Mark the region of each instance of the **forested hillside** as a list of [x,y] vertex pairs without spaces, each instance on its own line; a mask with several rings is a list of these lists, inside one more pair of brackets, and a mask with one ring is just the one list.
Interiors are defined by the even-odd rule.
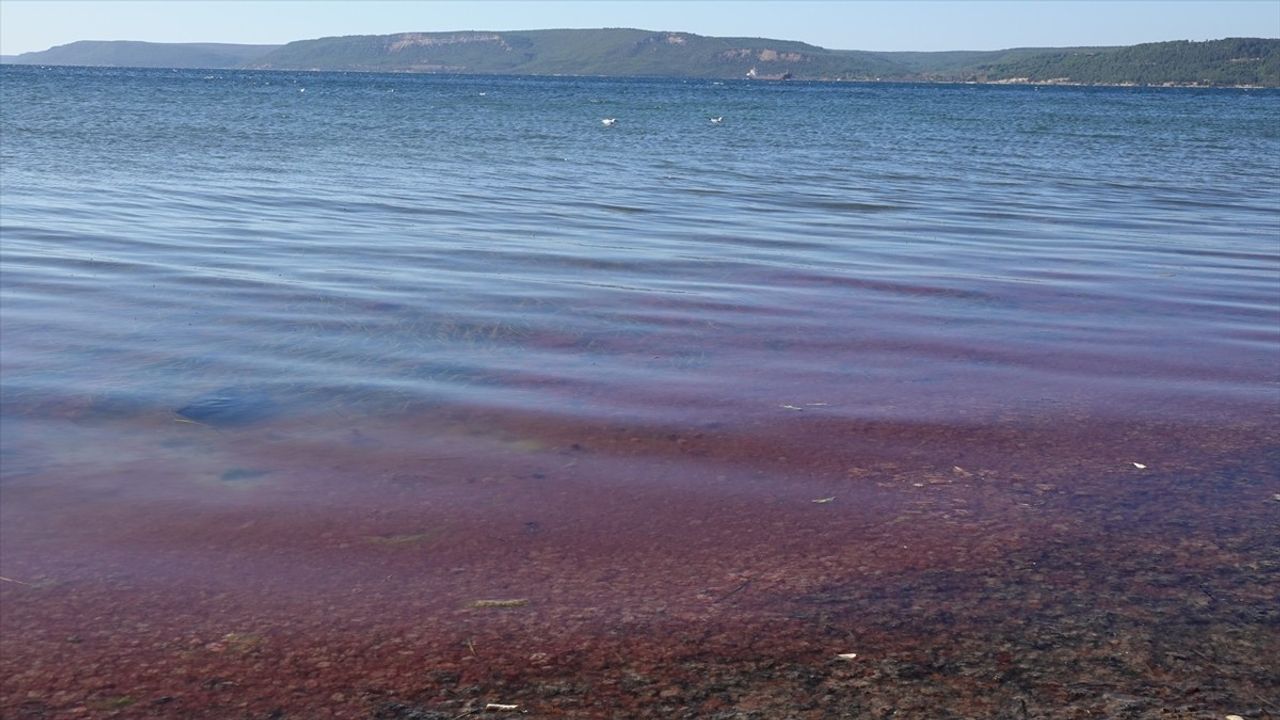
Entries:
[[1123,47],[1019,48],[994,51],[890,52],[831,50],[800,42],[759,38],[711,37],[679,32],[658,32],[630,29],[590,29],[495,32],[410,33],[333,37],[297,41],[282,45],[179,44],[83,41],[4,59],[20,64],[494,74],[623,76],[934,82],[1014,82],[1131,85],[1246,86],[1280,87],[1280,39],[1238,38],[1200,42],[1172,41]]
[[1280,80],[1280,40],[1236,38],[1209,42],[1172,42],[1152,43],[1108,50],[1044,52],[1019,59],[982,65],[974,69],[974,75],[989,80],[1024,78],[1033,81],[1065,80],[1082,83],[1130,83],[1144,85],[1175,84],[1211,85],[1261,85],[1276,86]]

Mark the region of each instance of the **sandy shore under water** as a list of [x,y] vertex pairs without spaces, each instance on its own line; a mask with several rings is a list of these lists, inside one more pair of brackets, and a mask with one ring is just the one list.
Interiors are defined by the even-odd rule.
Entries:
[[5,718],[364,718],[428,720],[499,715],[487,703],[512,704],[528,718],[1163,718],[1280,718],[1280,442],[1272,422],[1203,427],[1080,419],[978,426],[861,423],[825,416],[816,408],[754,427],[637,428],[478,412],[324,426],[278,421],[266,427],[209,428],[162,417],[134,419],[137,448],[121,443],[118,425],[82,419],[61,425],[57,436],[36,424],[14,428],[71,449],[51,466],[10,458],[4,489],[0,599],[0,710]]

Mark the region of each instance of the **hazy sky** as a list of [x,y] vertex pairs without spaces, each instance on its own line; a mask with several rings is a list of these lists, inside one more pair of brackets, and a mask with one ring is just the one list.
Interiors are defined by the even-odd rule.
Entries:
[[635,1],[581,0],[574,2],[492,1],[305,2],[300,0],[132,1],[0,0],[0,53],[16,54],[83,39],[119,39],[180,42],[284,43],[293,40],[335,35],[476,29],[497,30],[579,27],[631,27],[655,30],[681,30],[705,35],[754,36],[799,40],[834,49],[899,50],[990,49],[1024,46],[1114,45],[1177,39],[1201,40],[1235,36],[1280,37],[1280,0],[1139,1],[870,2],[676,1]]

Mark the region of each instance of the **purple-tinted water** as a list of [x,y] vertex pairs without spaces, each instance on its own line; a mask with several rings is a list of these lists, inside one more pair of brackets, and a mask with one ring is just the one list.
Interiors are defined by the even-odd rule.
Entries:
[[[546,716],[828,717],[915,709],[935,716],[1156,717],[1275,711],[1278,585],[1277,410],[1280,405],[1280,92],[666,81],[5,67],[0,72],[0,577],[3,710],[35,717],[132,712],[141,717],[291,716],[408,717],[511,696]],[[524,600],[513,607],[474,606],[482,599]],[[865,665],[831,658],[857,650]]]

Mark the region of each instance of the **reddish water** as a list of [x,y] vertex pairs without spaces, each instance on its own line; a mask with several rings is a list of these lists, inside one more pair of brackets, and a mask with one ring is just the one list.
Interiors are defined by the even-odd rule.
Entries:
[[[460,413],[345,426],[218,429],[162,418],[135,427],[139,447],[106,473],[90,452],[9,482],[0,534],[4,546],[3,623],[6,716],[241,717],[326,717],[446,717],[491,702],[518,704],[536,717],[712,717],[831,717],[860,708],[873,716],[987,717],[1026,709],[1027,717],[1206,717],[1225,712],[1273,713],[1278,682],[1276,436],[1270,427],[1054,421],[985,426],[855,423],[780,408],[778,422],[756,429],[587,427],[552,417]],[[57,440],[67,448],[97,448],[117,430],[85,422]],[[473,607],[478,600],[522,600],[515,607]]]

